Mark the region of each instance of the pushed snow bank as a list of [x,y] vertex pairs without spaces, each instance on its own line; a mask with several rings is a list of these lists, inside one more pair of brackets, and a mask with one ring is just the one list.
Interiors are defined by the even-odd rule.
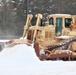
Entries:
[[[11,48],[5,48],[0,54],[0,59],[4,61],[10,62],[10,61],[14,62],[15,60],[15,64],[17,61],[17,63],[22,62],[24,62],[27,64],[31,62],[32,63],[39,62],[40,62],[40,61],[36,55],[34,50],[30,45],[29,47],[25,44],[20,44],[18,45],[17,45]],[[6,61],[6,59],[7,59],[7,60]],[[27,62],[25,62],[25,61],[26,61]],[[34,62],[34,61],[35,61],[36,62]]]
[[75,70],[76,72],[75,66],[76,68],[76,62],[70,62],[56,61],[40,61],[36,55],[34,49],[30,46],[25,45],[27,44],[21,44],[17,45],[13,47],[4,49],[1,53],[0,51],[0,74],[3,75],[58,75],[56,74],[61,75],[74,75],[76,74]]

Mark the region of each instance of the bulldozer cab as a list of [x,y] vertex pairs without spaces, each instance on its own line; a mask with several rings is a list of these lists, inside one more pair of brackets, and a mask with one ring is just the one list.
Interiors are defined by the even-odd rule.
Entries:
[[55,36],[60,36],[64,35],[64,31],[69,28],[70,28],[70,25],[72,20],[72,16],[68,14],[52,14],[48,16],[49,25],[51,25],[55,26]]

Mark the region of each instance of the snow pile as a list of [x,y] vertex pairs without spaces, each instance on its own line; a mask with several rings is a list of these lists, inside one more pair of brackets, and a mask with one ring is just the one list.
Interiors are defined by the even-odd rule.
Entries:
[[[7,62],[8,61],[12,61],[21,62],[25,62],[25,60],[27,64],[28,63],[36,61],[38,61],[36,62],[40,61],[36,55],[34,49],[33,48],[29,46],[28,48],[27,45],[24,44],[20,45],[22,44],[18,45],[17,45],[11,48],[5,48],[0,54],[0,58],[1,60],[7,59]],[[6,60],[5,60],[5,61],[6,61]]]
[[11,48],[7,48],[3,50],[0,54],[0,74],[3,75],[58,75],[56,74],[61,75],[75,75],[76,73],[76,68],[75,70],[76,64],[75,64],[76,62],[72,62],[74,61],[70,62],[56,61],[40,61],[36,55],[34,49],[30,46],[25,45],[27,44],[20,44],[18,45],[17,45]]

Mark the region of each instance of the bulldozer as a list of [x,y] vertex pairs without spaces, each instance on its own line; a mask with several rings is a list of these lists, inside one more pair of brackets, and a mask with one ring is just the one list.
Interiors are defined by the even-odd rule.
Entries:
[[13,39],[9,41],[4,43],[5,45],[5,47],[7,47],[15,45],[19,43],[22,44],[20,43],[24,43],[30,46],[32,46],[33,43],[33,46],[35,49],[36,54],[39,58],[41,60],[57,60],[57,59],[61,60],[59,59],[64,60],[76,60],[76,15],[64,14],[51,14],[46,17],[47,20],[44,23],[43,19],[43,15],[41,14],[36,14],[34,18],[35,18],[36,21],[34,21],[35,23],[33,26],[32,22],[33,16],[32,14],[28,14],[27,17],[26,24],[24,26],[24,30],[23,35],[21,39]]

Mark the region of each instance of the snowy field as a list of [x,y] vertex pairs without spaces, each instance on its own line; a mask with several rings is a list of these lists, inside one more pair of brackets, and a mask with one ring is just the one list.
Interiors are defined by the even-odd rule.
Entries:
[[15,45],[15,46],[10,48],[6,48],[1,52],[0,53],[0,75],[76,75],[76,61],[64,61],[66,62],[62,61],[40,61],[36,55],[34,49],[30,46],[25,45],[27,44],[17,44],[19,45]]

